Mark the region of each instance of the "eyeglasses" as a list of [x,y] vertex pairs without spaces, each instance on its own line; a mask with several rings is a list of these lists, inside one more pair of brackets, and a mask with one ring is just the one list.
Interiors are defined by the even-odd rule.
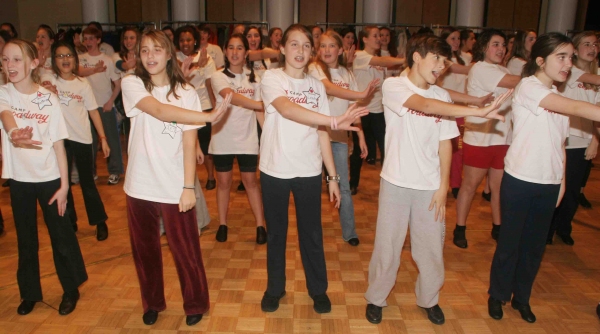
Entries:
[[72,54],[57,54],[56,53],[55,58],[59,59],[68,58],[72,58],[75,56]]

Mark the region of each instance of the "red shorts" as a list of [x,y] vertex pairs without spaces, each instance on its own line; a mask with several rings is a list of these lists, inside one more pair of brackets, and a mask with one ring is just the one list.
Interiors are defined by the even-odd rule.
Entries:
[[473,146],[463,142],[463,163],[468,166],[485,169],[493,168],[502,170],[504,167],[504,161],[509,145],[497,145],[485,147]]

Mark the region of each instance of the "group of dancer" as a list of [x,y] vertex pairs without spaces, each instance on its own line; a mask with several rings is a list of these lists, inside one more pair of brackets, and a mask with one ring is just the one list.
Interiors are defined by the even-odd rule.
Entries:
[[[208,178],[205,189],[216,189],[220,225],[215,238],[221,243],[227,241],[227,219],[233,164],[237,160],[244,188],[256,221],[256,244],[267,244],[267,287],[260,304],[263,312],[275,312],[286,293],[286,249],[290,192],[294,195],[300,252],[309,293],[316,313],[331,312],[321,219],[321,186],[325,167],[329,199],[339,211],[343,241],[358,247],[352,195],[357,193],[362,158],[375,165],[378,148],[382,164],[375,243],[369,267],[366,320],[380,324],[388,296],[395,285],[403,244],[410,226],[412,255],[420,272],[416,284],[417,305],[424,309],[430,322],[443,325],[445,318],[438,301],[443,282],[446,199],[451,188],[457,198],[457,223],[452,241],[459,247],[467,248],[465,225],[475,191],[486,174],[491,193],[493,236],[498,242],[491,269],[488,308],[490,317],[501,320],[506,300],[529,322],[537,321],[528,302],[545,247],[555,231],[567,243],[582,181],[581,173],[597,152],[597,131],[592,121],[599,121],[596,34],[587,31],[572,39],[557,33],[516,35],[511,58],[506,56],[506,37],[500,30],[486,29],[475,39],[475,33],[447,29],[440,38],[426,31],[415,34],[403,45],[394,46],[392,30],[368,25],[357,40],[354,30],[335,31],[297,25],[269,30],[269,47],[263,48],[262,31],[256,27],[235,27],[221,48],[210,43],[213,32],[206,27],[189,26],[142,31],[129,27],[122,31],[120,51],[111,57],[102,42],[102,29],[93,24],[59,41],[48,26],[39,26],[37,44],[1,33],[2,68],[8,82],[0,88],[0,116],[3,130],[3,178],[10,179],[11,202],[18,240],[19,262],[17,278],[22,301],[17,310],[22,315],[30,313],[42,298],[37,248],[36,201],[40,204],[49,231],[57,273],[65,294],[58,310],[63,316],[74,311],[87,274],[75,232],[77,219],[70,187],[70,172],[75,159],[89,223],[96,226],[98,241],[108,238],[107,216],[94,181],[95,141],[108,159],[109,185],[118,183],[123,169],[115,105],[121,92],[123,111],[130,121],[125,189],[131,247],[141,291],[144,323],[151,326],[166,308],[160,239],[162,223],[178,271],[187,325],[195,325],[209,309],[208,285],[199,244],[198,197],[197,162],[206,164]],[[348,130],[352,132],[354,144],[349,164]],[[460,116],[465,118],[462,143],[458,124]]]

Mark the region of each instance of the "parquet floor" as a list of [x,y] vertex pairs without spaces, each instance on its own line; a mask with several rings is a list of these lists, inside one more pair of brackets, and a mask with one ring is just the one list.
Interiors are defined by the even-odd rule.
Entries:
[[[105,164],[99,159],[100,178],[97,183],[108,211],[110,236],[104,243],[96,241],[93,228],[87,225],[80,189],[75,185],[74,194],[80,218],[78,236],[90,279],[80,288],[81,298],[75,312],[67,316],[60,316],[57,311],[62,292],[54,269],[48,235],[43,223],[39,223],[41,269],[44,302],[37,304],[33,312],[26,316],[17,316],[16,309],[20,302],[16,279],[17,252],[15,233],[7,188],[0,189],[0,205],[6,221],[6,231],[0,238],[0,333],[185,333],[189,332],[220,333],[499,333],[600,333],[600,324],[594,310],[600,299],[600,221],[600,174],[597,167],[593,172],[585,193],[595,207],[590,210],[580,209],[575,218],[573,236],[576,242],[574,247],[565,246],[559,239],[548,248],[534,287],[531,303],[538,320],[534,325],[522,321],[517,312],[506,306],[504,320],[497,321],[488,317],[486,304],[490,262],[496,245],[490,237],[491,215],[489,204],[476,195],[470,215],[468,231],[469,248],[463,251],[452,244],[451,233],[447,233],[445,251],[446,281],[441,293],[440,304],[446,314],[446,325],[434,326],[427,320],[424,312],[415,305],[414,284],[418,272],[410,254],[410,243],[405,243],[396,285],[388,299],[389,306],[383,310],[383,323],[374,326],[364,319],[365,303],[363,295],[367,287],[368,266],[373,246],[379,182],[378,172],[380,167],[365,165],[358,195],[354,196],[357,228],[361,243],[357,248],[342,242],[337,212],[329,205],[323,192],[323,222],[330,297],[333,305],[331,314],[318,315],[312,309],[312,301],[307,295],[304,275],[298,249],[293,206],[290,206],[291,223],[287,252],[287,292],[278,311],[266,315],[260,308],[260,301],[266,286],[266,248],[255,244],[255,225],[245,194],[235,191],[240,176],[236,171],[232,188],[228,241],[220,244],[213,239],[218,226],[215,190],[204,191],[213,220],[201,237],[201,246],[210,288],[211,309],[195,327],[186,326],[179,285],[168,245],[163,237],[163,258],[165,270],[165,291],[168,307],[153,326],[144,326],[138,284],[129,243],[122,182],[117,186],[106,186]],[[448,199],[447,230],[452,232],[455,222],[455,201],[449,193]],[[203,184],[207,174],[202,166],[197,170]]]

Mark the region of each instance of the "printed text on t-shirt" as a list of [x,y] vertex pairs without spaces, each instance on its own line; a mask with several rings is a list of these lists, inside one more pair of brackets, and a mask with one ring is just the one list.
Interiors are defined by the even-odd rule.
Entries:
[[414,110],[412,109],[408,109],[408,112],[415,115],[419,116],[430,117],[435,118],[435,123],[437,123],[441,122],[442,115],[427,114],[423,112]]
[[304,91],[300,93],[298,92],[290,91],[286,90],[286,93],[289,100],[297,104],[306,104],[311,105],[312,108],[319,108],[319,102],[320,94],[316,93],[311,86],[308,91]]

